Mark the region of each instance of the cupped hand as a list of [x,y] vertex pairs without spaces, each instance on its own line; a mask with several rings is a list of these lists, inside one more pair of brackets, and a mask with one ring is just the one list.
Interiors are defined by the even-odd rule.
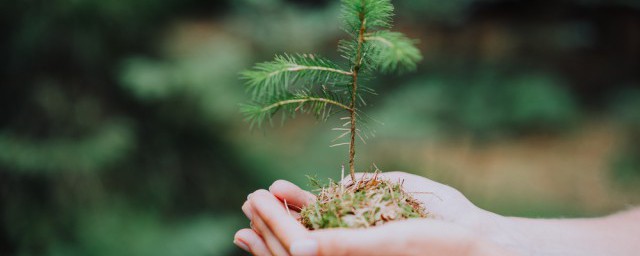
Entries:
[[300,208],[315,201],[315,196],[310,193],[287,181],[277,181],[267,190],[259,190],[249,195],[242,208],[251,222],[251,229],[242,229],[236,233],[234,241],[238,246],[256,255],[403,255],[496,255],[506,253],[482,238],[482,228],[491,214],[476,207],[458,191],[450,187],[419,176],[398,172],[383,173],[383,178],[402,183],[405,190],[423,203],[430,215],[430,219],[416,219],[392,222],[381,226],[365,229],[333,229],[309,231],[298,222]]

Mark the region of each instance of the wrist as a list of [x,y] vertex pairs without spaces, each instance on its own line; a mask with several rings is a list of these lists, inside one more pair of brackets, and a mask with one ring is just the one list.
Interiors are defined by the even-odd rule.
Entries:
[[512,224],[510,219],[506,217],[483,210],[478,208],[474,213],[467,216],[463,222],[472,231],[472,237],[469,244],[469,250],[467,255],[480,256],[493,255],[517,255],[516,251],[518,251],[514,245],[516,244],[514,239],[510,236]]
[[471,249],[467,255],[478,256],[486,256],[488,255],[493,256],[497,256],[518,255],[514,251],[500,246],[486,240],[482,239],[477,239],[471,244]]
[[[471,226],[472,231],[479,237],[483,238],[477,243],[481,243],[477,246],[479,255],[513,255],[513,252],[519,251],[520,246],[516,237],[518,232],[515,232],[516,226],[513,219],[490,212],[482,209],[477,209],[479,210],[475,217],[471,217],[475,220]],[[489,253],[493,251],[494,253]]]

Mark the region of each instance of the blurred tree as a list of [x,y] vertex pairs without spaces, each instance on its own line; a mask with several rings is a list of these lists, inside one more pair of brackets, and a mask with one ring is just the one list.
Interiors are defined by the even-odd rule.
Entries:
[[611,108],[612,116],[622,125],[618,129],[622,134],[626,134],[628,137],[620,146],[617,150],[616,154],[613,155],[611,160],[614,178],[620,183],[628,187],[634,187],[640,180],[640,89],[635,86],[629,86],[615,93],[611,100]]
[[[6,35],[0,44],[4,64],[0,70],[4,84],[0,89],[0,203],[3,210],[0,254],[19,255],[127,255],[155,255],[159,254],[188,255],[221,254],[230,249],[226,234],[235,228],[235,218],[228,215],[251,184],[251,179],[242,179],[243,167],[228,141],[218,132],[226,120],[218,117],[237,111],[231,104],[209,100],[203,107],[212,111],[191,116],[182,113],[202,107],[176,102],[182,109],[139,101],[117,85],[121,65],[132,53],[152,55],[156,53],[167,26],[183,15],[191,17],[221,13],[227,1],[169,1],[124,2],[102,1],[52,1],[0,2],[1,18],[1,32]],[[218,89],[207,85],[213,80],[200,74],[228,66],[228,62],[207,63],[196,59],[184,64],[179,85]],[[220,69],[218,74],[235,80],[234,70]],[[242,52],[232,51],[234,58],[243,58]],[[244,186],[233,185],[240,179]],[[209,54],[208,60],[216,60]]]
[[513,74],[498,72],[490,68],[486,68],[482,71],[462,75],[454,73],[446,75],[442,73],[423,78],[417,78],[405,88],[398,90],[385,101],[375,116],[385,123],[381,128],[380,135],[385,136],[413,138],[426,137],[445,138],[461,133],[471,133],[476,139],[485,140],[498,136],[513,135],[520,133],[543,132],[560,132],[575,125],[580,116],[577,104],[563,83],[549,74],[533,73]]

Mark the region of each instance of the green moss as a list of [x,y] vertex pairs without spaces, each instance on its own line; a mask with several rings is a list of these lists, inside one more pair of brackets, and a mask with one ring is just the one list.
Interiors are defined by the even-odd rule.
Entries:
[[301,210],[301,223],[309,229],[319,229],[343,227],[348,228],[363,228],[380,225],[390,221],[414,218],[426,218],[428,214],[423,206],[407,192],[403,190],[401,184],[380,178],[376,175],[370,178],[363,178],[347,184],[332,183],[322,188],[315,203],[308,205]]

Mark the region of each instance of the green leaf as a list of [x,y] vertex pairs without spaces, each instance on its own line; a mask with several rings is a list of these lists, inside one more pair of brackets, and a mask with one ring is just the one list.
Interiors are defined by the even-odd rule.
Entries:
[[269,101],[241,105],[241,111],[245,116],[246,120],[250,122],[252,127],[256,126],[261,127],[264,122],[271,122],[273,117],[278,111],[282,110],[285,114],[282,118],[286,118],[287,116],[294,117],[297,112],[315,115],[319,120],[325,120],[337,111],[348,110],[347,99],[339,94],[324,89],[318,93],[313,93],[307,90],[300,90],[294,93],[287,93],[281,97],[272,99]]
[[339,66],[327,59],[310,54],[286,55],[277,55],[273,61],[261,63],[257,64],[252,70],[245,71],[241,73],[241,77],[247,81],[248,90],[252,91],[252,96],[254,100],[263,101],[270,99],[281,97],[287,94],[290,86],[294,84],[300,83],[308,88],[314,85],[331,85],[347,83],[351,77],[351,72],[342,70]]
[[344,24],[344,28],[348,33],[352,33],[356,38],[360,29],[363,25],[367,30],[391,27],[391,23],[393,14],[393,6],[390,2],[390,0],[342,0],[342,20]]
[[400,72],[412,70],[416,69],[416,64],[422,59],[422,55],[415,45],[417,41],[408,38],[401,33],[388,31],[384,30],[369,34],[365,38],[366,41],[370,43],[373,49],[371,58],[373,58],[379,69],[384,72],[391,72],[398,71]]

